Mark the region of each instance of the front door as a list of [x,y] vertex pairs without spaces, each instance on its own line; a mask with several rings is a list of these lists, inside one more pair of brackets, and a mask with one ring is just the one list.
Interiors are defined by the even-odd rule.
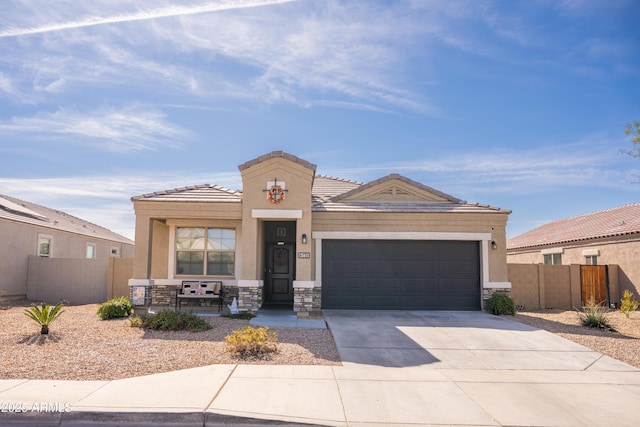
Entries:
[[293,245],[286,245],[268,245],[267,250],[266,283],[266,289],[265,302],[280,303],[293,303],[293,287],[292,287],[294,264],[294,252]]

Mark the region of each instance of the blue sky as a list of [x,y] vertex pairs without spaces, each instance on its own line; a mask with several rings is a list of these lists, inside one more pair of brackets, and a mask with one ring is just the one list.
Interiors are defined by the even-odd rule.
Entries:
[[238,165],[272,150],[283,150],[316,164],[318,173],[366,182],[396,172],[464,200],[489,204],[512,210],[507,229],[509,238],[553,220],[640,201],[640,160],[620,153],[632,146],[624,125],[640,117],[640,8],[635,0],[528,0],[524,1],[226,0],[96,0],[89,2],[35,0],[3,2],[0,18],[0,193],[60,209],[133,238],[134,214],[130,197],[153,191],[206,183],[241,189]]

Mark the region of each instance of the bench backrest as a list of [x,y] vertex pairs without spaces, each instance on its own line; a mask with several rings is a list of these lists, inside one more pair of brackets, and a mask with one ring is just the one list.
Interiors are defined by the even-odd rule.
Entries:
[[202,293],[206,295],[207,294],[221,295],[222,282],[220,281],[202,281],[201,280],[200,285],[202,289]]
[[191,280],[193,281],[182,281],[181,295],[182,294],[188,295],[191,294],[196,294],[197,290],[200,286],[200,282],[199,281],[195,281]]

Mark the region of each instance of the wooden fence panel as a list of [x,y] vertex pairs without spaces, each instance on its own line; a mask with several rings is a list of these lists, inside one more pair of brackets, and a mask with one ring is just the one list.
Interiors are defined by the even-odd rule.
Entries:
[[608,306],[609,302],[608,287],[608,270],[606,265],[581,265],[580,272],[581,282],[582,302],[583,306],[589,305],[590,303],[605,304]]

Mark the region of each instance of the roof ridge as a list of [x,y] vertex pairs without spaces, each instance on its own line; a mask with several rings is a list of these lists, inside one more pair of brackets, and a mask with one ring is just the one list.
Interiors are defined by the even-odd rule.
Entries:
[[633,206],[640,205],[640,202],[634,202],[636,203],[631,203],[614,207],[586,213],[573,216],[550,221],[550,223],[576,219],[579,218],[593,215],[612,211]]

